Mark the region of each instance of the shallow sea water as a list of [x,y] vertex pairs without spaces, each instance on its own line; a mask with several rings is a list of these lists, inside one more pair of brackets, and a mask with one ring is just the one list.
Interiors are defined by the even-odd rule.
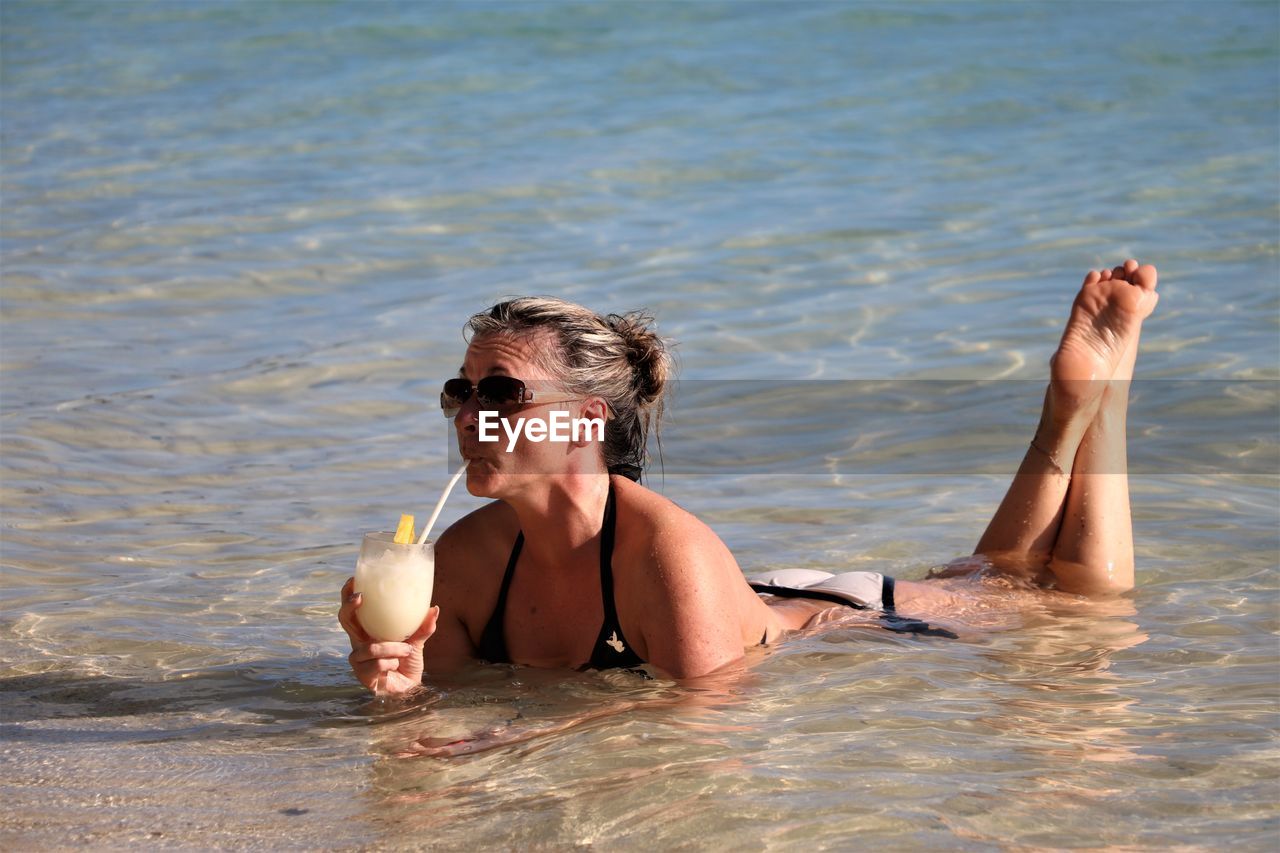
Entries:
[[[241,848],[547,847],[761,849],[1274,848],[1280,841],[1280,606],[1280,270],[1278,266],[1280,12],[1273,3],[328,4],[7,2],[0,6],[0,565],[0,847]],[[1138,587],[1120,608],[1034,607],[944,642],[845,623],[750,655],[740,676],[714,689],[607,675],[476,666],[402,708],[373,702],[350,677],[335,607],[363,533],[428,510],[448,476],[448,433],[433,398],[460,361],[464,318],[505,294],[554,293],[608,312],[646,305],[678,347],[682,374],[650,485],[707,520],[750,572],[780,566],[878,570],[911,580],[973,548],[1033,429],[1048,358],[1083,271],[1131,256],[1160,265],[1162,301],[1144,333],[1130,425]],[[484,748],[444,757],[408,754],[467,736]],[[446,523],[480,504],[461,494],[446,508]]]

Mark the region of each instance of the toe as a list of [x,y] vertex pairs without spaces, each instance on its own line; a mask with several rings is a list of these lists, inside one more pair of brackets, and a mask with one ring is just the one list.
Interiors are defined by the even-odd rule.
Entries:
[[1087,274],[1082,285],[1087,286],[1098,283],[1101,279],[1100,273],[1095,270],[1090,270]]
[[1112,276],[1112,270],[1104,269],[1100,271],[1100,281],[1107,281],[1111,280]]
[[1152,291],[1156,288],[1158,276],[1156,268],[1148,264],[1136,268],[1130,279],[1135,284],[1148,291]]
[[1139,267],[1138,261],[1132,259],[1128,259],[1121,265],[1115,267],[1112,271],[1112,279],[1132,282],[1134,274]]

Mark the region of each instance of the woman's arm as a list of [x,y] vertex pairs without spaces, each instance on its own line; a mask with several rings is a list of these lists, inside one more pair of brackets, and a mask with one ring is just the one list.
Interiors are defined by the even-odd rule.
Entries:
[[636,597],[636,608],[619,603],[618,607],[639,614],[646,660],[678,679],[697,678],[720,669],[744,656],[744,636],[763,637],[767,609],[747,586],[741,572],[729,550],[713,531],[696,518],[673,505],[650,537],[646,570],[632,575],[646,580]]

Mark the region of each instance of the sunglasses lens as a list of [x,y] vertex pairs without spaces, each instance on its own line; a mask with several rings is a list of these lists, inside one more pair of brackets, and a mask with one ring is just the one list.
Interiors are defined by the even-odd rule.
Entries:
[[479,401],[486,406],[504,406],[524,402],[525,386],[523,382],[515,378],[504,376],[491,376],[481,379],[477,384]]
[[445,381],[440,397],[440,404],[446,415],[450,417],[454,416],[461,407],[471,395],[472,387],[468,381],[462,378],[455,378]]
[[[483,408],[490,409],[522,403],[526,401],[526,386],[521,380],[505,376],[490,376],[480,380],[475,387],[478,401]],[[440,397],[441,407],[447,417],[455,417],[460,409],[472,395],[473,387],[466,379],[460,377],[445,381]]]

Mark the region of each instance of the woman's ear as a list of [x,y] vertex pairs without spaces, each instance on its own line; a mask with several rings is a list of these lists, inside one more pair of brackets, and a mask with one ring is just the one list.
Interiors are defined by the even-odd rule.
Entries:
[[608,406],[602,398],[596,397],[588,397],[582,401],[579,417],[586,421],[585,429],[574,429],[571,443],[576,447],[584,447],[593,443],[604,443],[605,423],[608,417]]

